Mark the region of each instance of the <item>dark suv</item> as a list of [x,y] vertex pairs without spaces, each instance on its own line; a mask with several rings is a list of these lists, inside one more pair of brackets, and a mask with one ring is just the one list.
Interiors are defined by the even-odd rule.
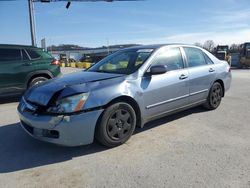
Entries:
[[28,88],[39,83],[57,76],[61,73],[60,70],[60,62],[56,60],[48,53],[39,48],[30,46],[16,45],[6,45],[0,44],[0,96],[15,95],[20,94]]

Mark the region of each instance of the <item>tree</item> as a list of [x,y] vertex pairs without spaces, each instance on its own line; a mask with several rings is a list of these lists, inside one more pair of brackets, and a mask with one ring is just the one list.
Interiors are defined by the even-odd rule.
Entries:
[[230,52],[232,53],[239,52],[240,48],[240,45],[238,44],[232,44],[230,47]]
[[47,47],[48,51],[53,51],[51,50],[56,51],[60,51],[75,50],[79,50],[90,49],[86,47],[82,47],[78,45],[70,44],[61,44],[57,46],[56,45],[52,45]]
[[215,47],[215,44],[213,40],[208,40],[204,42],[203,47],[205,49],[209,51],[209,52],[213,52]]
[[203,48],[203,45],[201,43],[197,42],[193,44],[195,45],[195,46]]

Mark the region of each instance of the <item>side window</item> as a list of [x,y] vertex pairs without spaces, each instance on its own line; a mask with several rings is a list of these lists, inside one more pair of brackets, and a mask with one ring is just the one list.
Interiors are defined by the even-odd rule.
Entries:
[[174,70],[183,69],[184,67],[184,65],[181,53],[179,48],[172,48],[165,51],[158,55],[154,61],[153,62],[154,65],[162,65],[166,66],[169,71]]
[[21,51],[18,49],[0,49],[0,62],[7,61],[16,61],[21,60]]
[[191,67],[195,67],[204,65],[208,64],[206,62],[202,51],[196,48],[184,47],[184,51],[185,51],[188,63],[188,66]]
[[149,53],[145,53],[141,52],[143,53],[139,53],[137,58],[135,62],[135,66],[139,66],[143,64],[143,62],[145,62],[149,55],[147,54]]
[[29,60],[29,58],[26,52],[24,51],[26,50],[22,50],[22,60],[25,61]]
[[212,60],[209,58],[207,54],[203,53],[207,64],[214,64]]
[[40,56],[36,51],[27,49],[26,50],[29,55],[31,59],[36,59],[40,58]]

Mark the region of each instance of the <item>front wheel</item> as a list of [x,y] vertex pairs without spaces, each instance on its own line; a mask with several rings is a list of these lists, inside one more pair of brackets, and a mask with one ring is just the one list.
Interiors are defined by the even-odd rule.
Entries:
[[204,107],[210,110],[214,110],[215,109],[220,105],[223,94],[223,90],[221,84],[217,82],[215,82],[212,86],[210,90],[209,95],[205,104],[204,103]]
[[30,82],[28,86],[29,88],[33,86],[43,82],[49,79],[45,77],[36,77],[34,78],[30,81]]
[[136,115],[134,109],[129,104],[121,102],[112,105],[107,108],[104,112],[101,118],[98,123],[95,135],[96,139],[102,144],[108,147],[115,147],[120,145],[124,143],[130,138],[134,131],[136,124]]

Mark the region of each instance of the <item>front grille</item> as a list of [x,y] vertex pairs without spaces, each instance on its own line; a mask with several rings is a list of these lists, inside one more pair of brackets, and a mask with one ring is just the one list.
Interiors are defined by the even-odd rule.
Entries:
[[55,130],[44,130],[44,137],[52,138],[56,138],[54,139],[59,138],[59,132]]
[[59,131],[55,130],[51,130],[43,129],[35,128],[30,126],[23,121],[21,121],[22,124],[25,129],[26,130],[31,134],[35,136],[42,137],[52,138],[56,139],[59,138]]

